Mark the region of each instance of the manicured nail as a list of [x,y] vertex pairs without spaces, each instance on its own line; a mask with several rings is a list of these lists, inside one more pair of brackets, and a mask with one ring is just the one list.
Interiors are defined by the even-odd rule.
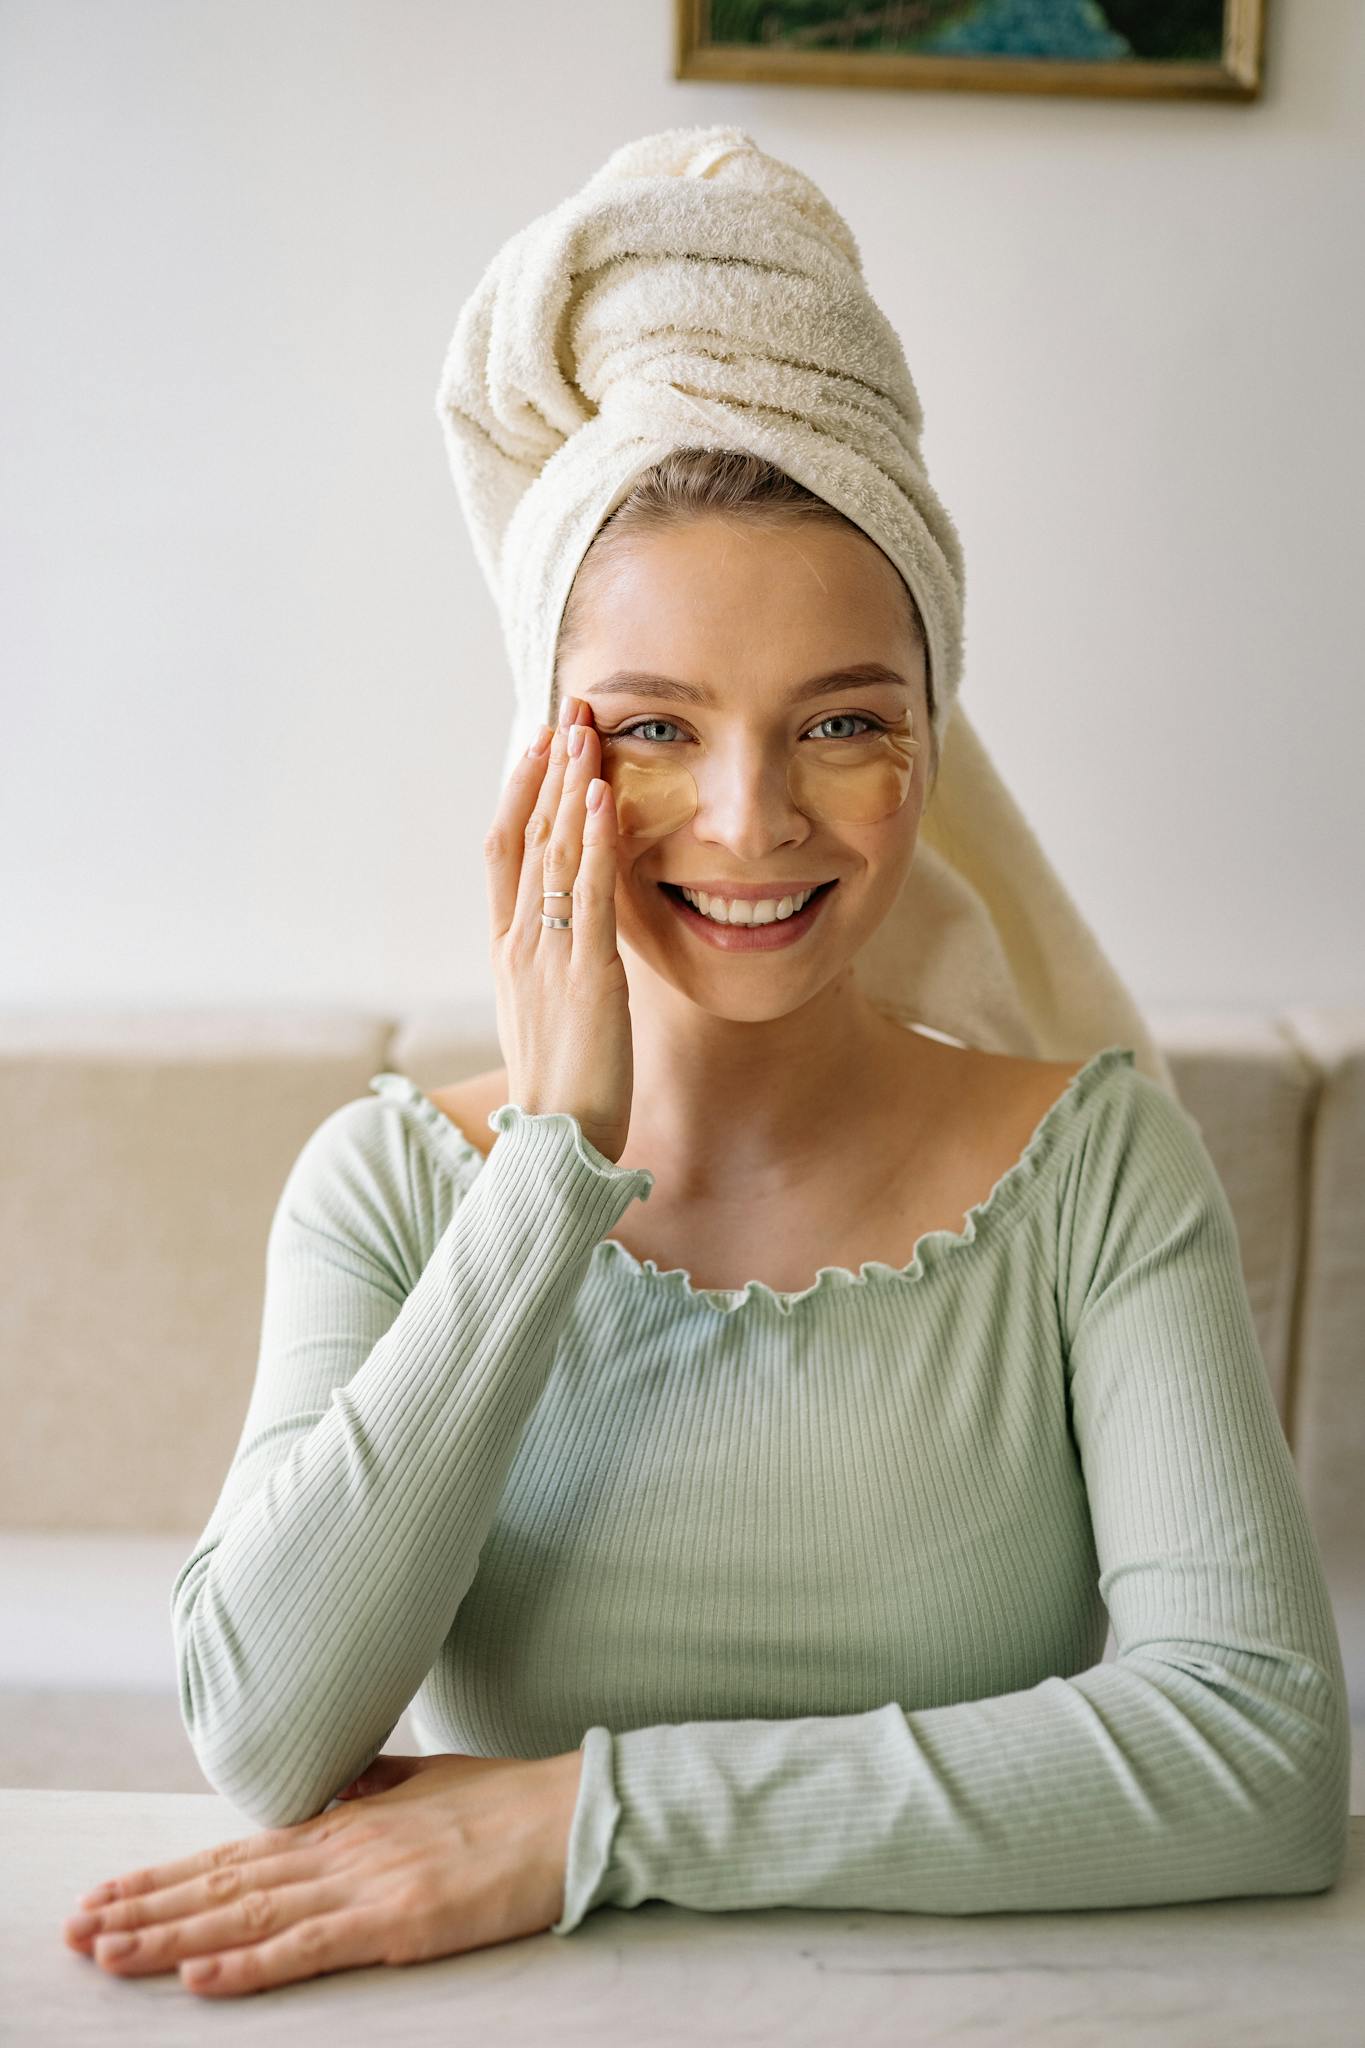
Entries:
[[559,715],[559,724],[563,727],[567,727],[573,722],[577,708],[577,700],[572,697],[568,697],[561,703]]
[[576,723],[569,728],[568,739],[568,749],[570,756],[578,756],[583,749],[587,728],[580,723]]
[[587,795],[587,805],[590,810],[595,811],[599,809],[605,794],[606,785],[603,779],[594,777],[589,784]]
[[552,727],[548,724],[541,724],[527,749],[527,757],[534,757],[544,753],[552,738]]

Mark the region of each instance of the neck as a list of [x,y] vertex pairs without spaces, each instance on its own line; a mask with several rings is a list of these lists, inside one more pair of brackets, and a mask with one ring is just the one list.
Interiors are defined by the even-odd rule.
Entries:
[[825,1166],[884,1113],[889,1076],[897,1060],[901,1071],[917,1036],[876,1011],[857,985],[851,969],[799,1009],[769,1020],[737,1021],[708,1012],[624,954],[629,978],[634,1057],[631,1129],[621,1164],[666,1168],[670,1188],[678,1198],[712,1198],[738,1188],[760,1195],[765,1185],[787,1183],[808,1162]]

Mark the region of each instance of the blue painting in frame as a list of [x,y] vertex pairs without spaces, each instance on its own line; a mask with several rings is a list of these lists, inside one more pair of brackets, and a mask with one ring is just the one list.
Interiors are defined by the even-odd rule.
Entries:
[[1257,98],[1262,84],[1265,0],[675,0],[675,77],[760,82],[1132,96]]

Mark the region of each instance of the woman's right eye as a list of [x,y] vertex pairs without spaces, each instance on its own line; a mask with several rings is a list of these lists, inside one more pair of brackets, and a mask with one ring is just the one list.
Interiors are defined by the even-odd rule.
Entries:
[[[602,734],[603,738],[609,740],[640,735],[645,726],[661,726],[676,733],[681,729],[669,721],[658,719],[643,719],[609,734]],[[661,744],[662,742],[647,742]]]

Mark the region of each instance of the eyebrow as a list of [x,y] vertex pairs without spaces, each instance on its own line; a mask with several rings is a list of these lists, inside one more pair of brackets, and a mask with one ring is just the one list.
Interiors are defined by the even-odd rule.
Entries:
[[[600,696],[640,695],[710,706],[716,703],[714,695],[703,686],[648,672],[621,669],[590,686],[592,694]],[[811,678],[794,686],[785,701],[794,704],[835,693],[853,685],[893,685],[908,691],[909,685],[905,678],[882,663],[870,662],[852,665]]]

